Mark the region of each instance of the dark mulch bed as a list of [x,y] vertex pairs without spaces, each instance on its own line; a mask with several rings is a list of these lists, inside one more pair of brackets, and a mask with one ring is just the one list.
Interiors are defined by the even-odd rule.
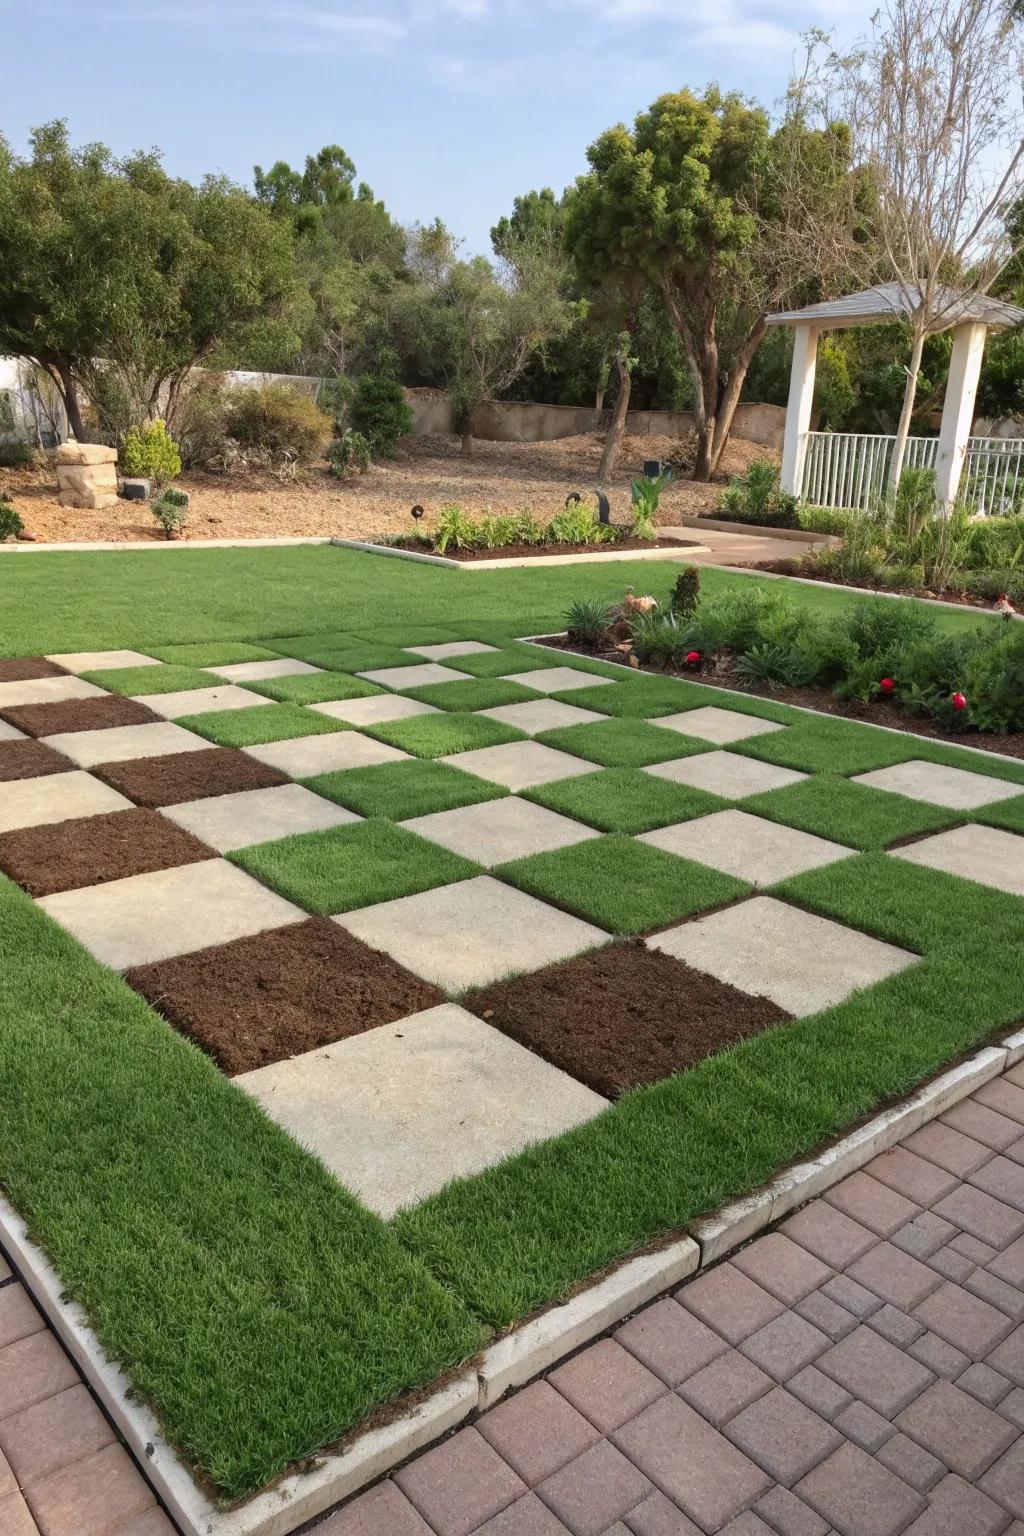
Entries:
[[34,898],[218,857],[217,852],[152,810],[132,809],[17,830],[0,835],[0,868]]
[[370,948],[329,920],[313,919],[127,972],[126,978],[173,1026],[207,1051],[227,1075],[236,1075],[387,1024],[445,1001],[442,992],[407,972],[390,957]]
[[[777,702],[813,709],[817,712],[883,726],[959,746],[966,746],[1016,759],[1024,759],[1024,733],[1018,732],[1001,735],[976,731],[955,732],[926,717],[910,716],[902,712],[898,701],[880,699],[864,702],[838,700],[828,688],[809,686],[802,687],[779,685],[769,689],[756,687],[749,679],[737,679],[728,668],[724,657],[716,663],[699,671],[641,664],[635,670],[657,676],[677,677],[686,681],[704,683],[716,688],[763,696]],[[598,649],[562,636],[543,637],[542,644],[553,649],[572,652],[595,659],[625,664],[628,658],[622,651]]]
[[156,808],[235,792],[283,785],[290,782],[287,776],[237,749],[227,747],[141,758],[104,764],[92,770],[96,775],[128,798],[145,807]]
[[77,765],[60,753],[37,740],[20,740],[0,741],[0,781],[10,781],[44,776],[73,770]]
[[601,950],[470,994],[464,1005],[491,1024],[601,1094],[614,1098],[631,1088],[664,1079],[766,1028],[792,1017],[766,998],[748,995],[637,941],[617,943]]
[[925,588],[902,588],[886,587],[863,581],[851,580],[847,577],[820,570],[798,558],[738,564],[736,568],[796,577],[844,587],[855,587],[868,593],[907,596],[924,601],[938,601],[988,611],[994,606],[991,601],[963,591],[946,589],[938,591]]
[[7,682],[29,680],[51,676],[67,675],[66,669],[42,657],[0,658],[0,683]]
[[[446,549],[441,557],[464,563],[493,559],[530,558],[552,556],[610,555],[615,552],[660,549],[684,549],[699,541],[662,538],[651,540],[628,537],[622,537],[606,544],[596,545],[584,545],[564,543],[548,543],[538,544],[516,543],[493,549]],[[392,541],[391,546],[422,554],[441,555],[435,548],[409,538]]]
[[2,718],[31,737],[45,737],[53,734],[152,723],[163,718],[146,706],[129,697],[111,694],[105,696],[55,702],[10,706],[2,711]]

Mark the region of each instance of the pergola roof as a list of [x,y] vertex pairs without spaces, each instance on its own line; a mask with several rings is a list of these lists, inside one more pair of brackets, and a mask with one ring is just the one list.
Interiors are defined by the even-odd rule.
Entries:
[[[922,303],[918,289],[894,282],[878,285],[844,297],[769,316],[767,323],[771,326],[790,326],[812,324],[826,330],[887,321],[912,315]],[[934,308],[942,315],[943,328],[965,322],[981,322],[993,330],[1010,329],[1024,322],[1024,309],[991,296],[960,295],[953,289],[940,285],[934,292]]]

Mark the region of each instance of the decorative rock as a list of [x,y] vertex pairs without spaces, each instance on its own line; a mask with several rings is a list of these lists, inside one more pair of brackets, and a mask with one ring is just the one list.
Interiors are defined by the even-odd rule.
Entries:
[[58,465],[90,466],[116,463],[117,450],[109,445],[101,444],[79,443],[72,440],[60,445],[56,451],[55,458]]
[[91,509],[100,508],[115,504],[118,494],[116,467],[117,449],[106,445],[69,442],[58,447],[56,459],[60,505]]
[[143,478],[128,478],[121,481],[121,496],[125,499],[135,501],[149,501],[151,494],[150,480]]

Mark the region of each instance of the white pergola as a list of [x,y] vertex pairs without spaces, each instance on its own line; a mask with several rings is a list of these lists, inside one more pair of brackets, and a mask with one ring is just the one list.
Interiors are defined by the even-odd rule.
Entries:
[[[905,319],[914,314],[921,302],[920,293],[899,283],[887,283],[839,299],[769,316],[768,325],[792,327],[795,334],[781,473],[782,488],[795,494],[801,493],[815,379],[818,336],[824,331]],[[1024,309],[990,296],[960,296],[950,289],[935,295],[935,307],[943,316],[942,330],[952,330],[953,344],[935,461],[937,497],[946,506],[955,501],[973,420],[976,394],[987,331],[1007,330],[1024,322]]]

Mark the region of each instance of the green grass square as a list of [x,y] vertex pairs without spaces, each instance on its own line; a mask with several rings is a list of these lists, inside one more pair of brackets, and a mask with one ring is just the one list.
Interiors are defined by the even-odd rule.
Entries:
[[320,673],[303,673],[250,682],[245,685],[254,691],[279,702],[305,704],[370,696],[385,691],[370,683],[345,673],[327,671]]
[[747,893],[750,886],[699,863],[681,858],[628,837],[611,835],[502,865],[495,874],[535,896],[577,913],[608,931],[623,934],[642,933],[703,910],[719,906]]
[[669,761],[709,750],[708,743],[691,738],[674,731],[660,728],[644,720],[621,718],[611,718],[606,720],[553,729],[539,734],[537,739],[545,745],[609,767],[637,767]]
[[233,710],[221,710],[184,717],[176,723],[222,746],[243,747],[352,728],[345,723],[294,704],[280,703]]
[[794,716],[787,723],[787,729],[731,744],[730,750],[764,761],[812,774],[827,773],[852,776],[905,761],[923,755],[917,749],[919,744],[908,736],[857,725],[843,719],[830,719]]
[[227,857],[288,899],[314,914],[332,915],[406,896],[477,875],[480,871],[476,864],[385,820],[374,819],[321,831],[301,834],[241,849]]
[[744,802],[744,810],[862,851],[882,849],[898,840],[949,826],[963,818],[954,812],[833,775],[823,774],[793,785],[749,797]]
[[[626,718],[650,718],[673,713],[709,702],[705,690],[679,680],[639,675],[608,685],[577,689],[555,695],[564,702],[575,704],[612,716]],[[565,664],[574,666],[576,658],[566,657]]]
[[498,678],[514,673],[562,664],[561,659],[529,650],[510,647],[488,652],[482,652],[463,655],[452,661],[459,669],[479,678]]
[[443,713],[421,715],[365,727],[363,732],[420,758],[439,757],[524,739],[525,733],[480,715]]
[[521,796],[607,833],[635,834],[678,823],[724,808],[728,801],[712,793],[647,774],[636,768],[611,768],[601,771],[572,777],[521,791]]
[[237,664],[253,661],[277,659],[277,652],[244,642],[211,641],[207,642],[168,645],[149,648],[149,652],[164,662],[199,668]]
[[302,660],[311,660],[311,653],[327,650],[352,649],[361,645],[349,631],[337,630],[326,630],[318,632],[272,638],[266,641],[267,645],[271,646],[276,654]]
[[504,797],[509,792],[502,786],[490,783],[449,765],[422,758],[331,772],[303,781],[307,788],[365,817],[383,817],[395,822],[419,816]]
[[174,664],[164,664],[156,666],[140,666],[82,673],[85,680],[119,695],[130,696],[176,692],[225,685],[226,680],[196,668]]
[[987,806],[975,812],[971,819],[1011,831],[1024,833],[1024,796]]
[[406,691],[406,696],[447,711],[470,712],[534,700],[539,697],[538,692],[502,679],[471,678],[463,680],[431,685]]
[[[354,639],[368,644],[390,646],[407,652],[407,648],[449,643],[463,638],[451,629],[426,623],[410,622],[406,624],[383,625],[359,628],[352,631]],[[412,656],[412,662],[425,661],[429,658]]]

